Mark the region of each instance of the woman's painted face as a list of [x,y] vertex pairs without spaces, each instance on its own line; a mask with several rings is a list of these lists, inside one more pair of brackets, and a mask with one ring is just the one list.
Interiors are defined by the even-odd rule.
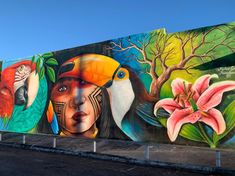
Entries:
[[82,133],[88,130],[92,127],[99,116],[101,112],[101,89],[95,85],[85,82],[81,80],[73,79],[61,80],[56,84],[52,90],[51,100],[52,100],[58,119],[60,127],[64,130],[70,133],[74,134],[78,133]]

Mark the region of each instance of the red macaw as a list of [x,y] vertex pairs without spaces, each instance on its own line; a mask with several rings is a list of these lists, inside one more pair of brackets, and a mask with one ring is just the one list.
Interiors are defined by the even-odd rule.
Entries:
[[[0,117],[5,117],[10,118],[12,114],[14,108],[14,104],[18,104],[27,103],[25,107],[26,108],[30,106],[36,96],[38,89],[38,84],[39,86],[38,79],[38,75],[35,70],[36,68],[36,64],[28,60],[18,62],[6,68],[2,71],[0,86]],[[23,101],[20,99],[24,98],[28,100]],[[30,77],[33,77],[34,81],[34,84],[32,78],[30,81]],[[32,99],[28,97],[32,95]],[[30,85],[34,89],[30,88]]]

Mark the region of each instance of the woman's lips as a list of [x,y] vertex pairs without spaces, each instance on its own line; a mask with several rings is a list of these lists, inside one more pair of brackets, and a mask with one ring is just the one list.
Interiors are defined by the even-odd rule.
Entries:
[[71,117],[75,120],[75,121],[80,122],[84,119],[86,118],[87,114],[85,112],[81,111],[77,112]]

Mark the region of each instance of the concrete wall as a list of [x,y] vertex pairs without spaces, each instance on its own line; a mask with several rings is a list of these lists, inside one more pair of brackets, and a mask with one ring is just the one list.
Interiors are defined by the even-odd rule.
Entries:
[[235,103],[235,78],[234,74],[235,56],[235,22],[176,33],[167,34],[164,29],[157,30],[147,33],[143,33],[75,48],[35,55],[28,58],[12,61],[3,61],[0,88],[0,129],[6,131],[53,134],[68,136],[95,138],[107,138],[140,141],[147,141],[159,143],[174,143],[190,145],[205,145],[212,148],[220,146],[234,148],[235,140],[235,111],[234,107]]

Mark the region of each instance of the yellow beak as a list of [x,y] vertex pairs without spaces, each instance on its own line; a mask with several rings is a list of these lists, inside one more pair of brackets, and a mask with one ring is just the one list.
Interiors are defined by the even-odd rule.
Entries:
[[120,66],[118,62],[111,58],[103,55],[95,54],[86,54],[71,59],[66,62],[66,63],[62,65],[62,67],[66,67],[66,65],[73,63],[74,67],[70,70],[72,71],[67,71],[59,76],[59,78],[63,77],[67,77],[69,76],[78,78],[90,83],[94,84],[98,86],[104,86],[110,83],[114,78],[115,73],[116,73]]

